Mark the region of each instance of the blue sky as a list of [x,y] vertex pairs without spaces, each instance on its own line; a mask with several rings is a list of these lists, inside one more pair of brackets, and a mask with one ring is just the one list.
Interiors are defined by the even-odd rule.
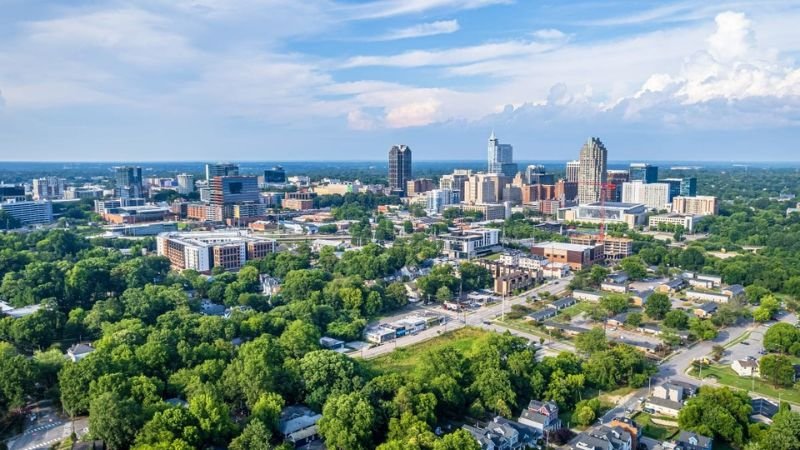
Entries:
[[383,159],[392,143],[410,144],[416,159],[483,159],[488,136],[493,128],[502,142],[514,144],[518,160],[561,160],[575,157],[587,136],[598,136],[606,143],[611,159],[783,161],[800,161],[800,1],[641,2],[637,1],[432,0],[162,0],[92,1],[0,0],[0,160],[336,160]]

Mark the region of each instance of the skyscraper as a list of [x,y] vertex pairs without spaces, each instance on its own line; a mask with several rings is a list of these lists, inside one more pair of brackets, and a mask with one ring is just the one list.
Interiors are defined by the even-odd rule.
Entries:
[[490,174],[502,174],[509,177],[514,177],[517,172],[517,166],[513,161],[513,147],[509,144],[500,144],[493,131],[489,139],[488,148],[488,168],[487,172]]
[[607,182],[614,185],[613,189],[609,186],[606,193],[606,201],[617,202],[622,201],[622,195],[623,183],[628,182],[629,178],[629,171],[625,170],[607,170]]
[[645,163],[631,163],[629,169],[629,181],[641,181],[645,183],[654,183],[658,181],[658,167]]
[[577,182],[579,174],[580,166],[580,161],[576,160],[567,162],[566,167],[566,182]]
[[439,189],[450,189],[458,198],[457,202],[465,199],[465,184],[466,182],[472,174],[472,170],[457,169],[451,174],[444,175],[440,178]]
[[554,174],[547,174],[544,165],[530,165],[526,168],[524,177],[526,184],[535,184],[552,185],[555,183],[555,179]]
[[266,169],[264,172],[264,182],[268,184],[271,183],[286,183],[286,174],[285,169],[281,166],[275,166],[270,169]]
[[195,175],[183,173],[177,175],[178,189],[177,191],[179,194],[186,195],[195,191],[194,176]]
[[229,163],[217,163],[215,164],[206,164],[205,170],[206,172],[206,180],[209,184],[214,177],[219,176],[224,176],[239,175],[239,168],[237,164]]
[[404,196],[407,182],[412,179],[412,153],[410,148],[406,145],[395,145],[390,148],[389,155],[389,188],[392,194]]
[[142,179],[142,171],[141,167],[125,166],[114,167],[115,175],[116,189],[116,195],[121,198],[142,198],[144,194]]
[[33,195],[33,200],[59,199],[63,198],[65,189],[65,179],[53,176],[46,177],[33,179],[32,183]]
[[607,180],[607,151],[600,139],[592,136],[581,148],[579,160],[578,187],[578,198],[579,204],[586,204],[600,201],[603,185]]

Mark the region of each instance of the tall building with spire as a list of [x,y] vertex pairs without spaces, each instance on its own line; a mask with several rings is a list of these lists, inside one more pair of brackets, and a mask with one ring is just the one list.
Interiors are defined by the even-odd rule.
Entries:
[[579,204],[587,204],[600,201],[603,185],[607,180],[607,151],[600,139],[595,137],[590,137],[581,149],[579,158],[578,189],[578,198]]
[[389,172],[388,176],[389,188],[392,194],[403,196],[405,193],[407,182],[412,179],[412,153],[410,148],[406,145],[395,145],[390,148],[389,155]]
[[487,173],[492,174],[502,174],[509,177],[514,177],[517,172],[517,166],[513,161],[513,147],[509,144],[500,144],[493,130],[488,143],[488,164]]

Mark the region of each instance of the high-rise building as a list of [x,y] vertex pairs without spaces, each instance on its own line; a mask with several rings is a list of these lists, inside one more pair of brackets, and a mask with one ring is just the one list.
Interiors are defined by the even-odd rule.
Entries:
[[65,180],[54,176],[42,177],[44,178],[33,179],[32,183],[33,199],[36,200],[59,199],[64,198],[65,186]]
[[270,169],[266,169],[264,172],[264,183],[269,184],[273,184],[286,183],[286,172],[282,166],[275,166]]
[[20,201],[26,201],[26,196],[25,187],[21,185],[4,184],[0,184],[0,202],[4,202],[9,200]]
[[667,183],[645,183],[639,180],[623,183],[622,198],[622,203],[639,204],[643,204],[650,209],[660,210],[665,208],[670,202],[670,185]]
[[565,207],[568,202],[574,202],[578,194],[578,183],[564,180],[559,180],[555,185],[555,198],[561,202]]
[[658,167],[645,163],[631,163],[629,169],[629,181],[641,181],[645,183],[654,183],[658,181]]
[[701,216],[708,215],[717,215],[719,212],[719,201],[717,197],[711,196],[702,196],[690,197],[678,196],[673,199],[672,206],[672,212],[680,214],[697,215]]
[[697,195],[697,181],[696,177],[683,177],[682,179],[680,193],[681,196],[687,196],[692,197]]
[[544,165],[528,165],[525,171],[524,178],[526,184],[534,184],[553,185],[555,182],[555,178],[554,174],[547,174]]
[[233,205],[248,202],[258,203],[260,199],[257,177],[253,176],[245,176],[234,175],[230,176],[218,176],[211,179],[210,186],[210,202],[212,206],[223,207],[223,218],[233,217]]
[[116,195],[121,198],[142,198],[144,195],[142,172],[141,167],[127,166],[119,166],[114,168],[116,185],[115,190]]
[[621,202],[623,184],[629,180],[629,172],[626,170],[607,170],[607,182],[615,187],[611,188],[609,187],[606,191],[606,201]]
[[450,205],[456,204],[458,200],[457,193],[449,189],[434,189],[426,192],[426,212],[429,214],[435,214],[443,212]]
[[566,182],[578,182],[580,166],[580,161],[576,160],[566,162]]
[[206,178],[206,182],[210,183],[211,179],[218,176],[226,176],[239,175],[239,168],[237,164],[229,163],[217,163],[215,164],[206,164],[205,168]]
[[579,161],[580,163],[578,181],[578,196],[579,204],[587,204],[597,202],[600,200],[603,187],[607,180],[607,151],[600,139],[592,136],[581,148]]
[[183,173],[177,175],[178,189],[177,188],[178,193],[183,195],[187,195],[195,191],[194,175],[190,174]]
[[681,195],[681,186],[684,180],[680,178],[666,178],[659,181],[661,183],[665,183],[669,185],[669,192],[670,202],[675,197]]
[[465,192],[464,187],[466,182],[472,174],[472,170],[457,169],[451,174],[444,175],[440,178],[439,189],[449,189],[458,195],[458,201],[465,199]]
[[389,189],[392,194],[403,196],[405,192],[407,181],[412,179],[412,153],[410,148],[406,145],[393,145],[389,151]]
[[490,174],[502,174],[508,177],[514,177],[517,171],[517,166],[513,161],[513,146],[509,144],[500,144],[493,131],[489,139],[488,148],[488,168],[487,172]]
[[406,183],[406,194],[409,198],[419,194],[433,190],[435,186],[432,179],[424,178],[419,179],[409,180]]
[[462,199],[465,203],[474,204],[497,203],[503,200],[502,194],[508,178],[500,174],[492,174],[478,173],[473,175],[465,182],[464,195]]

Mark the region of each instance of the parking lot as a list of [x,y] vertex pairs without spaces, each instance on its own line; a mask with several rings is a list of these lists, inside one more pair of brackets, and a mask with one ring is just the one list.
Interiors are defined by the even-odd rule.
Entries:
[[734,345],[727,349],[720,363],[729,364],[736,360],[744,359],[751,357],[758,359],[762,356],[760,353],[763,349],[763,340],[766,327],[761,326],[751,332],[748,338],[741,342]]

